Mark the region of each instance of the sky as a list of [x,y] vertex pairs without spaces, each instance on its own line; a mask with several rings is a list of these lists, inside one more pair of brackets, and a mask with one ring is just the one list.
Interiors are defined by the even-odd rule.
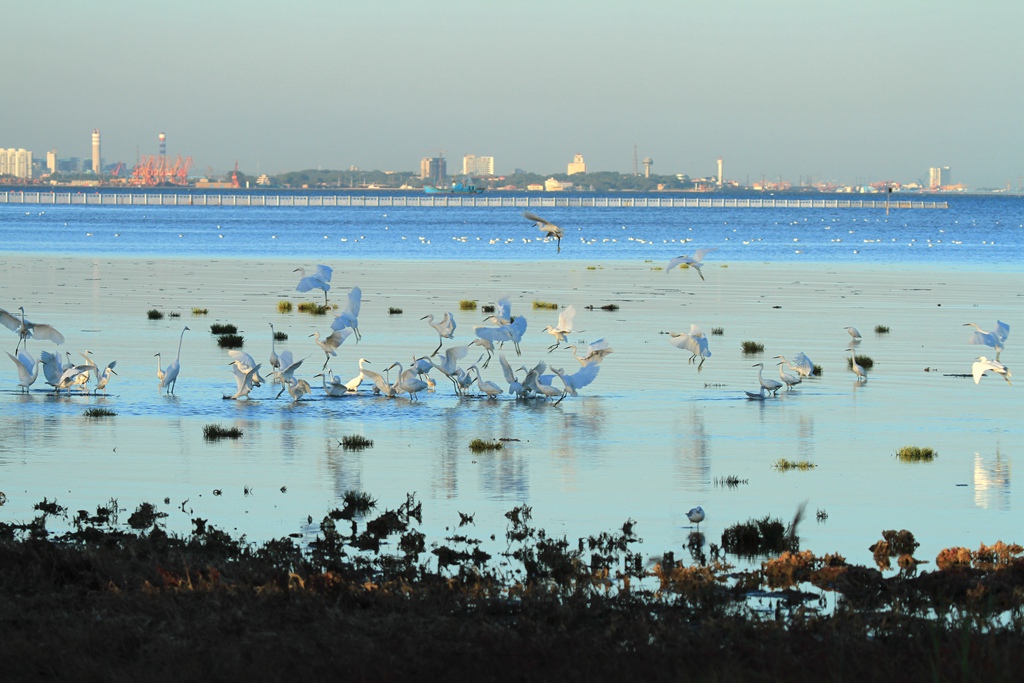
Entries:
[[953,180],[973,188],[1018,186],[1024,173],[1024,1],[848,1],[536,0],[329,0],[170,2],[52,0],[46,3],[14,0],[5,6],[5,60],[0,76],[0,146],[91,158],[91,129],[101,129],[103,160],[134,165],[138,155],[157,154],[157,133],[166,132],[168,155],[192,156],[196,173],[225,172],[237,162],[244,173],[350,168],[414,171],[422,157],[445,154],[450,172],[460,169],[463,154],[494,156],[496,174],[520,168],[543,174],[562,173],[578,152],[590,171],[631,172],[634,155],[653,158],[653,173],[711,176],[722,156],[727,180],[833,180],[845,183],[926,180],[929,166],[950,166]]

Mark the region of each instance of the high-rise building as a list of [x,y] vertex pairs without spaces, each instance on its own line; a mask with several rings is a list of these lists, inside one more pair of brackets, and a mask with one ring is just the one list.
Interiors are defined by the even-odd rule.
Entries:
[[935,189],[952,184],[950,167],[947,166],[943,167],[933,167],[929,168],[929,189]]
[[0,149],[0,175],[9,175],[17,178],[30,179],[33,177],[33,167],[32,152],[22,148],[20,149],[8,148],[10,149]]
[[94,129],[92,132],[92,169],[94,174],[100,175],[101,169],[100,144],[100,133],[99,129]]
[[567,175],[572,175],[578,173],[586,173],[586,166],[582,154],[575,154],[573,162],[569,163],[567,169]]
[[494,175],[494,162],[493,157],[487,156],[465,155],[463,159],[463,167],[462,174],[470,176]]
[[446,168],[446,160],[442,157],[421,158],[420,178],[436,184],[442,182],[447,175]]
[[717,185],[720,189],[723,185],[723,160],[720,156],[717,161],[717,167],[718,171],[717,176]]
[[53,149],[47,152],[46,161],[46,166],[48,171],[51,175],[57,172],[58,168],[57,153],[56,149]]

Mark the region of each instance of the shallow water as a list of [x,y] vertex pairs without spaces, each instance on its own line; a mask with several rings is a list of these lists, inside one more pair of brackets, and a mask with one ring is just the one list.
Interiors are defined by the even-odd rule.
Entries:
[[[129,511],[145,500],[170,513],[168,528],[186,530],[195,515],[259,539],[315,531],[306,518],[322,516],[349,489],[365,490],[393,509],[412,491],[424,502],[424,528],[435,541],[465,513],[475,513],[479,535],[502,534],[505,511],[523,502],[532,506],[537,524],[571,539],[613,528],[632,517],[649,553],[680,549],[691,531],[684,512],[698,503],[708,512],[701,529],[715,543],[727,525],[768,514],[788,521],[803,500],[809,514],[800,527],[804,547],[865,563],[882,529],[910,529],[922,544],[918,557],[932,559],[941,547],[1020,540],[1019,499],[1012,466],[1023,445],[1019,389],[990,374],[977,386],[966,374],[974,358],[990,349],[968,345],[967,321],[990,327],[999,319],[1015,325],[1024,278],[1009,265],[982,273],[963,263],[761,263],[735,258],[706,258],[703,283],[693,270],[665,272],[642,260],[580,257],[563,241],[563,262],[406,260],[353,261],[308,251],[300,263],[282,259],[185,259],[4,253],[3,308],[25,307],[29,320],[52,323],[66,335],[71,354],[91,348],[99,365],[118,359],[109,397],[52,397],[40,380],[29,395],[19,395],[11,361],[0,366],[0,489],[8,496],[4,519],[29,519],[35,502],[54,497],[73,511],[115,498]],[[452,310],[459,324],[455,342],[466,343],[483,314],[458,311],[460,298],[491,302],[506,293],[530,325],[516,366],[544,360],[569,369],[576,365],[568,351],[545,352],[557,313],[530,309],[533,298],[578,307],[576,341],[607,337],[615,349],[594,384],[559,404],[455,397],[444,380],[418,403],[367,396],[325,399],[321,390],[295,406],[265,385],[249,401],[224,401],[235,390],[226,355],[208,329],[216,321],[236,324],[246,339],[245,350],[266,364],[272,323],[290,336],[282,346],[307,359],[299,375],[313,383],[325,356],[307,335],[327,329],[331,319],[276,312],[277,300],[316,301],[318,292],[296,294],[294,266],[335,265],[331,301],[340,302],[351,285],[362,287],[361,344],[344,343],[330,367],[345,380],[356,374],[356,358],[367,357],[377,369],[434,349],[438,337],[420,316]],[[803,351],[825,370],[823,376],[764,402],[747,401],[743,391],[757,389],[757,361],[776,377],[772,356]],[[691,323],[725,331],[709,338],[712,354],[700,371],[662,333],[687,329]],[[170,361],[186,324],[176,397],[158,395],[154,352]],[[867,383],[859,386],[845,366],[848,324],[865,335],[857,352],[875,360]],[[901,464],[892,455],[905,443],[936,448],[940,457],[930,464]],[[242,440],[206,443],[201,428],[210,422],[243,429]],[[472,454],[467,447],[472,438],[518,438],[497,454]],[[337,442],[351,432],[374,439],[373,449],[346,453]],[[782,473],[771,467],[780,458],[813,461],[815,470]],[[117,417],[88,420],[81,414],[93,404],[111,407]],[[744,355],[739,344],[748,338],[765,344],[764,354]],[[149,308],[181,312],[182,318],[145,319]],[[731,474],[748,482],[732,489],[714,483]],[[483,377],[502,383],[496,358]],[[1001,359],[1014,368],[1012,333]],[[33,355],[54,345],[31,341]],[[192,317],[195,306],[209,308],[209,316]],[[617,303],[615,312],[583,309]],[[889,325],[890,334],[874,334],[875,324]],[[1,329],[11,348],[16,336]]]

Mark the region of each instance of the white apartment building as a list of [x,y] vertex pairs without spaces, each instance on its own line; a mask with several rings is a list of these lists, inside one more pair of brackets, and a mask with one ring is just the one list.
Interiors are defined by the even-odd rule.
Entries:
[[4,149],[0,148],[0,175],[10,175],[19,178],[32,179],[33,165],[32,152],[24,149],[13,149],[15,148]]
[[929,189],[935,189],[952,184],[951,177],[950,168],[947,166],[943,167],[929,167]]
[[567,174],[572,175],[578,173],[586,173],[586,165],[582,154],[575,154],[573,162],[569,163],[567,167]]
[[472,155],[464,155],[462,174],[469,176],[481,176],[485,175],[489,176],[494,175],[494,159],[490,156],[478,156]]

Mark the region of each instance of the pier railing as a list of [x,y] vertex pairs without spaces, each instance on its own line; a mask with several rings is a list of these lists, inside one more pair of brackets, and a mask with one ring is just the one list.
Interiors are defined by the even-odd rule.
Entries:
[[536,197],[481,195],[394,195],[272,195],[268,194],[154,193],[3,191],[0,195],[0,204],[155,206],[263,207],[500,207],[527,208],[565,207],[598,208],[832,208],[893,209],[948,209],[946,201],[835,199],[720,198],[696,197],[578,197],[569,195]]

